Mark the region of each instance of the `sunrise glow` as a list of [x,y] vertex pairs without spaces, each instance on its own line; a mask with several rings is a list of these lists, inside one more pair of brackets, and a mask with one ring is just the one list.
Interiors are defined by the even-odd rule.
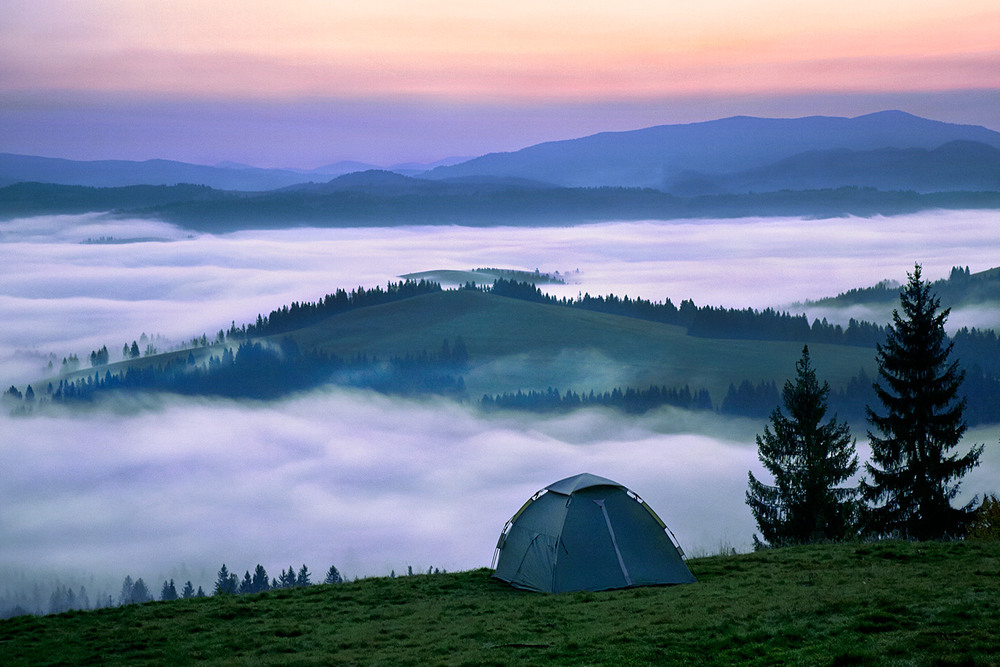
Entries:
[[453,2],[244,2],[240,3],[166,2],[47,2],[14,0],[0,10],[0,53],[5,64],[0,83],[5,90],[88,90],[204,96],[283,97],[305,95],[360,97],[395,95],[474,97],[606,99],[624,95],[647,97],[679,93],[844,90],[941,90],[1000,87],[1000,7],[989,1],[900,3],[887,1],[828,3],[709,1],[690,8],[638,1],[603,3]]

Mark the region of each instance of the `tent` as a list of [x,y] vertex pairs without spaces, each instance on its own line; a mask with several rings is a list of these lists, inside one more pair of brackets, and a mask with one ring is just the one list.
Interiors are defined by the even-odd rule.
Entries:
[[691,583],[696,580],[683,561],[681,553],[662,521],[642,499],[621,484],[595,475],[584,473],[555,482],[531,497],[505,525],[497,544],[494,560],[494,576],[519,588],[554,593],[586,590],[591,591],[649,585]]

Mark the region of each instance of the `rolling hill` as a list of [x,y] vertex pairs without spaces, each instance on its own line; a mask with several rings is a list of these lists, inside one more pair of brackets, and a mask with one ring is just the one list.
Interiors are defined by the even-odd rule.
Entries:
[[[444,373],[462,375],[464,399],[478,401],[482,396],[521,391],[603,392],[630,387],[645,389],[652,385],[708,391],[715,407],[720,406],[731,385],[743,382],[781,384],[792,375],[803,346],[802,341],[725,338],[692,335],[682,326],[561,305],[544,304],[475,290],[441,290],[375,305],[354,308],[301,325],[280,326],[278,331],[264,336],[246,337],[237,330],[226,341],[88,368],[42,380],[34,385],[42,388],[48,383],[101,381],[107,374],[122,376],[121,388],[137,392],[143,384],[142,373],[171,368],[195,368],[236,349],[255,340],[270,343],[275,350],[292,347],[320,366],[319,377],[307,367],[301,373],[302,382],[274,392],[267,388],[282,381],[283,375],[269,375],[273,359],[258,356],[259,372],[250,367],[241,388],[248,382],[265,381],[262,398],[330,382],[359,386],[350,373],[371,374],[371,365],[337,365],[324,372],[324,358],[379,360],[375,372],[383,372],[389,359],[423,359],[461,341],[468,356],[458,368],[445,364]],[[860,370],[874,375],[874,352],[870,347],[809,343],[815,367],[836,390],[842,390]],[[438,372],[433,359],[421,368],[431,373]],[[108,341],[108,349],[121,349],[118,341]],[[180,387],[181,393],[205,391]]]
[[923,193],[912,191],[884,191],[863,187],[681,197],[651,189],[603,187],[597,188],[548,187],[493,177],[440,182],[395,175],[370,179],[352,175],[355,185],[298,186],[258,193],[215,190],[202,186],[133,186],[117,188],[95,188],[33,183],[20,183],[0,188],[0,220],[29,216],[102,212],[120,218],[151,218],[170,222],[194,231],[221,233],[250,229],[276,229],[306,227],[356,227],[413,225],[522,226],[574,225],[613,220],[661,220],[781,216],[829,218],[847,216],[870,217],[949,209],[1000,209],[1000,191],[947,191]]
[[0,621],[0,655],[6,665],[75,664],[244,664],[267,665],[306,664],[377,665],[781,664],[816,665],[885,664],[996,664],[1000,657],[995,631],[1000,619],[1000,541],[909,543],[900,542],[829,544],[766,550],[750,554],[689,559],[688,565],[699,582],[689,585],[547,595],[519,591],[489,577],[488,570],[363,580],[348,583],[279,590],[244,596],[225,595],[43,616],[22,616]]
[[[645,387],[653,384],[707,389],[718,403],[725,395],[729,384],[744,379],[782,382],[792,374],[803,345],[799,342],[720,339],[688,336],[684,328],[616,315],[540,304],[469,290],[436,292],[399,302],[352,311],[276,337],[290,336],[301,346],[347,357],[362,353],[385,357],[440,349],[443,340],[461,337],[469,352],[469,370],[464,378],[470,396],[521,390],[545,390],[550,387],[573,391],[610,390],[617,386]],[[874,373],[874,355],[871,349],[837,345],[817,345],[810,347],[815,364],[834,386],[843,386],[862,368]]]
[[[857,427],[865,422],[865,407],[875,401],[871,378],[876,377],[875,345],[884,335],[884,324],[852,320],[847,328],[773,310],[729,309],[633,300],[613,296],[555,300],[528,282],[500,279],[489,288],[443,290],[437,283],[406,281],[380,288],[333,293],[314,303],[292,303],[250,322],[174,350],[110,363],[107,354],[91,368],[66,363],[32,384],[40,402],[88,401],[112,393],[165,392],[268,400],[331,384],[407,396],[439,396],[477,403],[484,409],[572,410],[585,405],[610,407],[637,414],[666,405],[764,420],[780,401],[779,389],[791,375],[806,343],[819,376],[831,385],[830,410]],[[954,355],[968,373],[963,388],[969,424],[1000,423],[1000,344],[994,331],[962,329],[954,333]],[[956,267],[951,278],[934,285],[965,304],[989,297],[997,270],[974,275]],[[12,410],[32,411],[35,404],[13,386],[2,396]],[[884,285],[858,290],[858,295],[883,297],[894,288]],[[110,340],[104,347],[115,351],[122,342]],[[850,294],[834,300],[843,306]]]

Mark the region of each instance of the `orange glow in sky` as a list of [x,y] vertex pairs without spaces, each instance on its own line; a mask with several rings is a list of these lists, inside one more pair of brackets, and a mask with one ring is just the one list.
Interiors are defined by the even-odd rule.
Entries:
[[366,2],[309,0],[217,2],[205,0],[6,0],[0,8],[0,90],[85,90],[215,97],[285,98],[305,95],[343,97],[425,96],[455,99],[602,99],[712,93],[986,89],[1000,87],[1000,4],[993,0],[863,0],[811,3],[787,0],[673,2],[560,0],[540,2],[370,0]]

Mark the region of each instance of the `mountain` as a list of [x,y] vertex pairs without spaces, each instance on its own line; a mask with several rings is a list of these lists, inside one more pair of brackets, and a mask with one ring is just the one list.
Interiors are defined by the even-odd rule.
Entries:
[[[83,162],[0,154],[0,217],[102,211],[164,219],[197,230],[218,232],[265,227],[437,224],[534,226],[616,220],[762,216],[852,216],[895,215],[931,209],[1000,209],[1000,133],[982,127],[950,124],[892,111],[853,118],[814,117],[790,119],[736,117],[702,123],[662,126],[541,144],[512,153],[496,153],[412,175],[410,170],[367,169],[363,163],[336,163],[310,171],[266,170],[230,163],[212,167],[160,160]],[[191,192],[176,184],[194,184],[205,189]]]
[[[607,132],[570,140],[543,143],[508,153],[493,153],[467,160],[451,158],[428,164],[407,163],[380,170],[367,163],[343,161],[311,169],[262,169],[225,161],[212,167],[165,160],[132,161],[110,160],[86,162],[0,153],[0,187],[22,181],[102,187],[190,183],[230,191],[268,191],[312,183],[322,185],[347,174],[383,171],[437,182],[568,187],[645,187],[680,196],[713,195],[854,187],[921,192],[1000,191],[1000,132],[977,126],[953,124],[921,118],[899,111],[887,111],[853,118],[815,116],[795,119],[735,117],[698,123],[658,126],[623,132]],[[391,189],[403,181],[386,181]],[[331,186],[342,191],[346,181]]]
[[931,151],[951,142],[975,142],[1000,150],[1000,133],[978,126],[960,125],[925,119],[899,111],[887,111],[853,118],[827,117],[820,116],[791,119],[735,117],[699,123],[659,126],[624,132],[607,132],[576,139],[543,143],[514,152],[489,154],[457,165],[438,167],[425,174],[425,178],[451,178],[463,176],[499,176],[523,178],[566,186],[634,186],[670,190],[670,186],[687,173],[694,172],[717,175],[738,173],[762,168],[807,152],[841,150],[867,152],[882,149],[920,149]]
[[[343,161],[325,165],[312,169],[266,169],[229,161],[220,162],[212,166],[158,159],[143,161],[113,160],[84,161],[0,153],[0,187],[21,182],[36,182],[66,185],[101,187],[120,187],[134,185],[174,185],[183,183],[209,186],[216,189],[239,191],[267,191],[303,183],[329,181],[331,177],[357,172],[380,169],[374,165],[353,161]],[[388,171],[414,176],[421,174],[436,166],[452,164],[469,158],[448,158],[430,164],[406,163],[390,167]]]
[[21,182],[40,182],[57,184],[102,187],[119,187],[133,185],[173,185],[182,183],[202,185],[220,189],[248,191],[273,189],[310,180],[316,180],[315,176],[279,169],[263,169],[229,163],[225,166],[212,166],[157,159],[144,161],[113,160],[83,161],[9,154],[0,154],[0,186]]
[[767,166],[729,174],[711,174],[685,172],[664,186],[667,191],[683,196],[743,193],[758,191],[832,189],[851,186],[872,187],[882,190],[912,190],[918,192],[971,191],[1000,191],[1000,149],[980,142],[956,140],[931,150],[920,148],[883,148],[867,151],[857,151],[843,148],[801,153]]

